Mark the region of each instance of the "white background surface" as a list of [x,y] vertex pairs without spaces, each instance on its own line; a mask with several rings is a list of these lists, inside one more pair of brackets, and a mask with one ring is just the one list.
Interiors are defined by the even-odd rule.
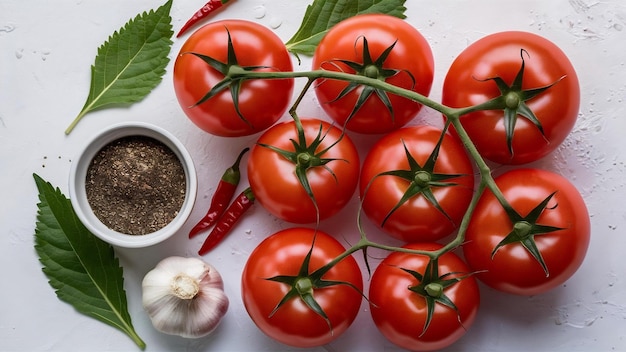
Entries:
[[[191,341],[155,332],[141,306],[141,278],[161,259],[170,255],[194,256],[204,237],[188,241],[187,232],[204,213],[218,179],[242,147],[253,143],[256,136],[238,139],[214,138],[196,128],[183,114],[176,101],[171,82],[173,60],[162,83],[144,101],[131,107],[104,110],[88,115],[68,137],[63,132],[85,102],[89,86],[89,68],[95,57],[97,47],[134,15],[160,6],[165,1],[79,0],[40,1],[26,0],[0,0],[0,351],[138,351],[132,341],[117,330],[75,312],[72,307],[58,300],[42,271],[33,247],[37,194],[32,175],[34,171],[66,193],[71,160],[97,131],[119,121],[137,120],[151,122],[172,131],[187,146],[196,162],[200,182],[196,208],[184,229],[165,243],[143,250],[115,249],[123,266],[130,313],[137,332],[147,342],[147,351],[196,350],[202,351],[293,350],[264,336],[249,319],[241,302],[239,276],[249,252],[269,233],[288,226],[257,206],[216,251],[205,257],[223,273],[232,306],[216,332],[206,338]],[[444,1],[408,1],[407,20],[421,30],[432,46],[436,62],[436,74],[431,97],[438,99],[446,70],[456,55],[468,44],[489,33],[506,30],[527,30],[547,37],[563,49],[577,68],[582,90],[581,116],[572,134],[557,152],[534,165],[556,171],[572,180],[586,199],[592,221],[592,240],[586,260],[575,276],[560,288],[541,296],[521,297],[499,294],[482,286],[482,306],[477,320],[466,336],[449,350],[459,351],[626,351],[626,219],[624,201],[626,111],[624,101],[626,82],[626,5],[622,0]],[[272,27],[284,41],[296,31],[308,1],[280,0],[237,0],[214,19],[238,17]],[[355,324],[338,340],[320,351],[360,350],[365,351],[395,350],[375,329],[364,303]],[[337,219],[321,224],[325,231],[355,237],[353,217],[357,197]],[[171,12],[175,32],[205,0],[185,1],[175,0]],[[321,111],[310,95],[301,108],[300,115],[321,115]],[[424,111],[416,121],[438,120],[438,115]],[[175,40],[170,58],[174,58],[183,41]],[[357,143],[369,142],[369,138],[354,138]],[[308,69],[309,60],[305,60],[299,69]],[[244,176],[241,189],[247,185]]]

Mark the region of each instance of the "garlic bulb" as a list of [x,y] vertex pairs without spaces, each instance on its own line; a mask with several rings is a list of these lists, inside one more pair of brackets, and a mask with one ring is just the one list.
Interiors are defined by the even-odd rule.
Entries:
[[229,302],[223,288],[223,280],[218,271],[212,266],[200,259],[173,256],[164,259],[157,264],[155,268],[146,274],[142,282],[143,296],[143,306],[150,318],[154,327],[163,333],[190,338],[202,337],[212,332],[218,325],[228,308]]

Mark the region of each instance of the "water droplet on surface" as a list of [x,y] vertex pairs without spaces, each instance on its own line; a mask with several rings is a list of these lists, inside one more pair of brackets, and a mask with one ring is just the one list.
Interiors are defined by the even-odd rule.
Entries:
[[46,61],[48,57],[51,53],[51,51],[49,50],[43,50],[40,52],[42,61]]
[[276,29],[280,27],[282,24],[282,19],[276,17],[272,17],[270,20],[269,24],[272,29]]
[[266,6],[260,5],[253,8],[253,14],[254,18],[259,19],[264,18],[266,14],[267,11],[265,7]]

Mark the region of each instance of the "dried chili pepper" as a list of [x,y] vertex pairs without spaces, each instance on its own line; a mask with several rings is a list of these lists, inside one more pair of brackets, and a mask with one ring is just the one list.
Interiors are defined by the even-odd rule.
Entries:
[[200,255],[204,255],[216,246],[230,231],[233,227],[241,218],[246,211],[253,205],[255,198],[251,188],[247,188],[236,198],[219,220],[203,244],[198,253]]
[[231,0],[210,0],[189,19],[181,29],[177,35],[179,37],[186,32],[189,28],[193,26],[205,18],[210,14],[214,12],[230,1]]
[[232,166],[227,169],[222,176],[211,201],[210,207],[206,214],[191,230],[189,234],[190,239],[202,231],[214,225],[224,212],[234,195],[240,179],[240,172],[239,165],[243,156],[250,148],[245,148],[239,155],[237,159]]

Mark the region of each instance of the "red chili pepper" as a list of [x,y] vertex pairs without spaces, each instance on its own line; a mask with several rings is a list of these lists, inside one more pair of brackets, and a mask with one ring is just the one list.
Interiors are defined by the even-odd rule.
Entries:
[[181,29],[177,35],[179,37],[186,32],[189,28],[193,26],[205,18],[210,14],[214,12],[230,1],[231,0],[210,0],[189,19]]
[[211,201],[209,209],[206,214],[191,230],[189,234],[190,239],[202,231],[214,225],[224,212],[234,195],[240,179],[240,174],[239,165],[243,156],[250,148],[245,148],[239,155],[233,165],[226,170],[221,178]]
[[253,205],[255,198],[250,188],[247,188],[237,197],[222,216],[205,241],[199,251],[198,254],[202,256],[212,249],[225,237],[248,209]]

